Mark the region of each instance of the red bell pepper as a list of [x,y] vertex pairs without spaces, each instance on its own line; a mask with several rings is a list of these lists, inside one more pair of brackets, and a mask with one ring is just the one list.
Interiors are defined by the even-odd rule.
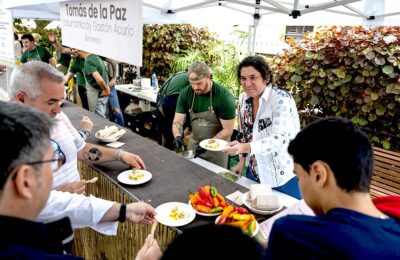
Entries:
[[249,212],[246,208],[242,207],[237,207],[235,208],[238,213],[241,214],[248,214]]
[[196,204],[199,205],[201,205],[211,208],[213,207],[212,204],[207,201],[201,200],[199,200],[199,202],[198,200]]
[[230,206],[225,207],[221,215],[221,216],[218,221],[218,224],[224,224],[227,220],[230,214],[235,210],[233,206],[229,205]]
[[209,192],[208,193],[204,187],[199,187],[198,192],[199,190],[199,194],[202,199],[203,200],[210,203],[213,207],[214,205],[214,201],[213,201],[211,196]]

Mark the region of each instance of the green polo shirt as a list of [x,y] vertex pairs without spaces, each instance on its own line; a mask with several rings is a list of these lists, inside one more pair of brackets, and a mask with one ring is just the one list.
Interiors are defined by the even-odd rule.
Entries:
[[[236,107],[235,100],[232,94],[224,87],[220,85],[213,81],[212,92],[212,104],[215,112],[218,118],[225,120],[235,119]],[[184,114],[188,114],[191,107],[193,96],[195,93],[190,85],[183,89],[180,93],[177,103],[176,112]],[[210,109],[210,93],[201,95],[196,95],[193,106],[193,112],[195,113],[204,112]]]
[[101,90],[103,89],[97,83],[95,79],[91,74],[97,71],[102,77],[106,84],[110,83],[109,82],[109,81],[106,69],[104,63],[99,56],[93,54],[89,54],[86,58],[84,64],[84,70],[83,70],[85,78],[88,84],[94,88]]
[[69,69],[70,72],[76,75],[77,83],[80,86],[85,86],[86,83],[85,78],[83,74],[84,65],[85,59],[84,59],[80,57],[74,57],[73,60],[71,67]]
[[47,50],[47,49],[41,46],[36,46],[36,48],[34,50],[30,51],[31,50],[26,50],[22,55],[20,60],[22,64],[32,60],[40,60],[44,62],[49,63],[49,61],[52,57],[52,56]]

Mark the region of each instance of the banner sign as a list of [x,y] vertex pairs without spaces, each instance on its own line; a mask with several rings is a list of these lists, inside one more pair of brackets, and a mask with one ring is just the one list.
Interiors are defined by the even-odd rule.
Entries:
[[60,14],[62,38],[62,44],[66,46],[75,48],[137,66],[142,66],[142,12],[143,5],[142,0],[98,0],[96,1],[69,1],[60,3]]
[[14,43],[13,21],[12,14],[10,10],[0,8],[0,64],[6,65],[11,67],[15,67]]

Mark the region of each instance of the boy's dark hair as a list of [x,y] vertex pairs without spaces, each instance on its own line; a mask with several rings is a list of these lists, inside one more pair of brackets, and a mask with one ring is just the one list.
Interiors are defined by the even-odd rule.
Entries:
[[370,181],[373,169],[373,153],[372,146],[367,136],[356,126],[350,121],[346,119],[337,117],[327,117],[327,118],[316,120],[300,132],[289,144],[288,151],[293,157],[294,162],[300,164],[305,171],[309,172],[311,164],[318,160],[322,161],[328,164],[334,175],[338,186],[347,191],[369,192]]
[[263,259],[264,255],[264,250],[258,242],[248,236],[243,234],[241,230],[235,227],[223,225],[216,225],[212,224],[199,226],[186,230],[180,235],[168,246],[161,259],[163,260],[196,259],[210,259],[253,259],[251,260]]

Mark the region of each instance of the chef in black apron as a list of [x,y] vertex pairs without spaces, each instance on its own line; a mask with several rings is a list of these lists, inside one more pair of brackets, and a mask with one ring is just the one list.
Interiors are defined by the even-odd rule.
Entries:
[[[226,90],[220,91],[223,87],[214,82],[211,78],[210,70],[204,62],[196,62],[190,67],[188,72],[189,82],[191,86],[181,92],[182,98],[187,97],[188,107],[188,111],[176,111],[172,128],[172,131],[175,139],[174,144],[175,148],[180,149],[183,145],[183,125],[188,115],[191,128],[191,133],[187,146],[187,150],[191,150],[195,151],[196,155],[206,160],[222,167],[227,168],[228,162],[228,156],[226,153],[211,151],[207,151],[199,147],[199,143],[203,140],[213,138],[229,141],[233,131],[234,123],[235,104],[233,96]],[[223,93],[223,98],[218,97],[218,100],[232,105],[227,107],[232,110],[231,114],[233,118],[225,119],[221,119],[216,112],[215,108],[219,104],[215,104],[216,100],[215,93]],[[204,95],[208,98],[205,106],[209,108],[204,111],[194,111],[195,102],[205,102]],[[217,92],[215,88],[219,88]]]

